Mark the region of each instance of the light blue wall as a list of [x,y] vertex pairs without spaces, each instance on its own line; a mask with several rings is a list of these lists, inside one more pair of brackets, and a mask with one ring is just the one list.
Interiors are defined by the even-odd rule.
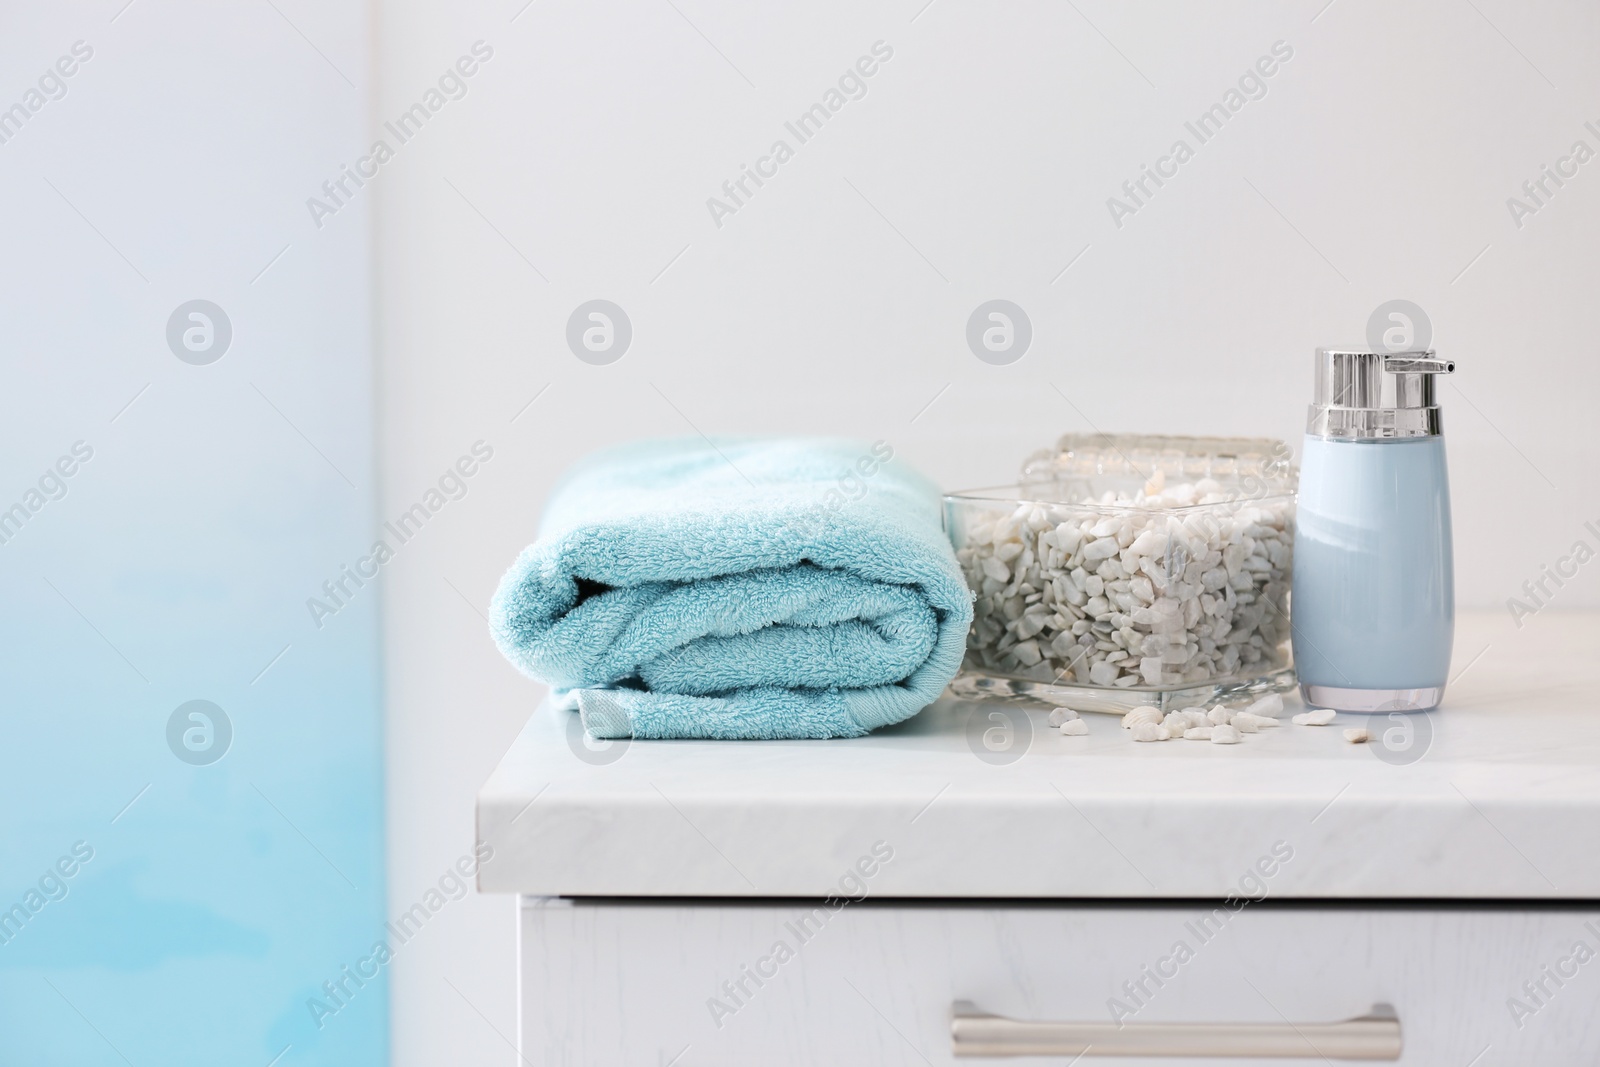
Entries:
[[[110,0],[97,4],[7,5],[0,15],[0,110],[12,105],[79,40],[94,53],[0,148],[0,361],[0,510],[36,502],[27,492],[79,440],[93,453],[0,549],[0,911],[20,902],[61,856],[94,851],[0,949],[0,1063],[108,1064],[378,1064],[387,1060],[387,987],[382,971],[318,1029],[305,1002],[381,936],[385,910],[377,586],[367,586],[319,630],[304,602],[371,543],[375,494],[366,205],[315,229],[304,200],[364,146],[368,57],[364,8],[354,2],[229,5]],[[165,337],[169,314],[196,297],[214,301],[232,321],[232,344],[218,362],[196,366],[176,358]],[[195,698],[215,702],[232,722],[233,740],[219,762],[191,766],[169,749],[165,728],[174,708]]]

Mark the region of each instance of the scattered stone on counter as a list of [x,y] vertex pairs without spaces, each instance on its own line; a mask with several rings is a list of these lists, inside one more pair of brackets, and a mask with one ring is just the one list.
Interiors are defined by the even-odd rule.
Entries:
[[1074,736],[1080,736],[1089,734],[1089,728],[1086,722],[1080,718],[1073,718],[1060,723],[1060,731],[1063,735]]
[[[1284,708],[1281,696],[1274,692],[1258,699],[1242,710],[1218,704],[1208,709],[1196,708],[1178,709],[1164,714],[1153,706],[1141,706],[1130,710],[1121,716],[1122,728],[1130,730],[1134,741],[1148,742],[1180,738],[1222,744],[1238,744],[1244,735],[1278,727],[1282,724],[1277,716]],[[1333,721],[1335,712],[1325,709],[1315,709],[1293,716],[1293,722],[1302,725],[1325,725]],[[1079,728],[1073,724],[1082,720],[1062,718],[1061,730],[1075,734],[1088,732],[1086,724]],[[1354,743],[1367,740],[1366,736],[1355,738],[1350,735],[1359,731],[1346,731],[1346,738]],[[1054,711],[1051,716],[1052,726],[1057,722]]]
[[1242,738],[1240,731],[1231,725],[1224,724],[1212,727],[1210,739],[1212,744],[1239,744]]
[[1275,692],[1262,696],[1244,709],[1247,713],[1259,716],[1276,718],[1282,715],[1285,706],[1281,695]]
[[1370,732],[1365,728],[1351,728],[1343,731],[1343,737],[1348,742],[1356,744],[1365,743],[1370,740]]
[[1075,720],[1079,717],[1077,711],[1062,707],[1056,707],[1049,713],[1048,720],[1050,726],[1058,727],[1071,720]]
[[[1286,662],[1293,525],[1291,502],[1239,502],[1212,479],[1169,486],[1154,480],[1136,495],[1108,493],[1077,506],[1024,503],[1009,514],[976,518],[956,554],[977,599],[967,649],[983,667],[1001,672],[1046,678],[1071,675],[1074,683],[1119,689],[1138,685],[1175,687],[1272,670]],[[1222,504],[1181,516],[1170,509]]]
[[1169,739],[1168,731],[1162,726],[1157,723],[1149,721],[1142,721],[1134,724],[1131,728],[1132,739],[1136,742],[1147,742],[1164,741]]

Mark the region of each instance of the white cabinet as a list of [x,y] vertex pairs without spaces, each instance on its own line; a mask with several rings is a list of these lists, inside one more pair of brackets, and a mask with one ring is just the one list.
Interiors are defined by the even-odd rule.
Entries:
[[[1262,1024],[1287,1037],[1302,1057],[1253,1059],[1253,1063],[1318,1063],[1337,1058],[1338,1045],[1307,1027],[1366,1015],[1375,1004],[1393,1005],[1404,1038],[1400,1063],[1416,1067],[1492,1067],[1499,1064],[1593,1065],[1600,1054],[1600,909],[1408,906],[1375,908],[1261,903],[1241,906],[943,903],[861,901],[834,910],[812,902],[594,902],[524,897],[520,913],[522,1055],[537,1065],[644,1064],[679,1067],[877,1067],[952,1064],[951,1009],[958,1000],[1014,1020],[1123,1024],[1127,1031],[1152,1023]],[[1184,1058],[1123,1058],[1128,1064],[1202,1062]]]
[[[1129,1012],[1111,1043],[1177,1038],[1151,1024],[1218,1024],[1230,1041],[1262,1048],[1303,1033],[1332,1055],[1323,1029],[1388,1003],[1400,1018],[1404,1064],[1449,1067],[1600,1064],[1600,892],[1600,716],[1590,695],[1600,690],[1600,615],[1585,612],[1552,627],[1511,631],[1502,616],[1462,614],[1457,627],[1459,674],[1444,709],[1414,723],[1414,745],[1347,744],[1340,730],[1284,725],[1231,746],[1131,743],[1115,718],[1088,715],[1089,736],[1062,737],[1039,710],[1015,715],[1016,748],[998,760],[979,743],[994,708],[944,699],[907,722],[852,741],[736,742],[657,741],[590,749],[570,717],[546,707],[535,715],[478,797],[478,833],[494,855],[478,869],[480,889],[521,894],[521,1044],[527,1064],[780,1067],[951,1063],[953,1004],[1017,1022],[963,1021],[963,1033],[986,1042],[1065,1042],[1064,1030],[1025,1023],[1113,1023],[1113,997]],[[868,897],[843,908],[812,936],[799,918],[839,891]],[[1381,1042],[1390,1027],[1381,1021],[1331,1033]],[[1220,1035],[1208,1029],[1176,1035],[1198,1049]],[[1224,900],[1241,893],[1268,898],[1228,913]]]

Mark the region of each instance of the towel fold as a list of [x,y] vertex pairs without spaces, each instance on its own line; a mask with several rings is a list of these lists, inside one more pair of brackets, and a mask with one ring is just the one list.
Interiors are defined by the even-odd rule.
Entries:
[[562,691],[594,737],[688,738],[816,738],[857,736],[910,716],[937,698],[959,667],[972,614],[971,597],[941,526],[938,489],[894,457],[890,445],[801,438],[640,441],[598,453],[575,466],[552,493],[537,541],[524,550],[502,581],[491,608],[491,630],[500,649],[521,671]]

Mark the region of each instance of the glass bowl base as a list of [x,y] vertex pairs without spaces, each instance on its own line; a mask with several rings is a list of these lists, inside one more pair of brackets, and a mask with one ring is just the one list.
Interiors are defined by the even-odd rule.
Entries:
[[1201,707],[1218,702],[1240,702],[1273,692],[1286,693],[1297,688],[1293,666],[1287,666],[1245,678],[1216,679],[1176,687],[1160,688],[1135,687],[1113,688],[1022,679],[965,666],[948,688],[947,693],[960,699],[1063,707],[1075,711],[1122,715],[1138,707],[1151,707],[1163,712]]

